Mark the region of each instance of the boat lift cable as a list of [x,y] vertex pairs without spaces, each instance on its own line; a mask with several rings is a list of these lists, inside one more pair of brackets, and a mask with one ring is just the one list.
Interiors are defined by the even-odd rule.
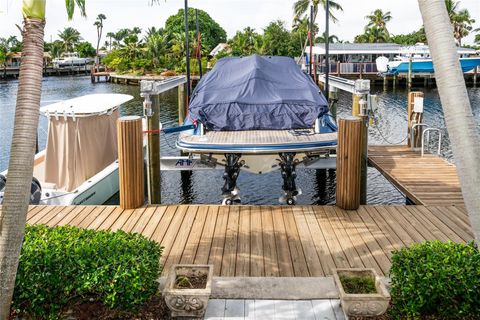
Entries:
[[378,115],[377,115],[375,110],[373,108],[369,109],[371,110],[375,127],[382,139],[386,142],[391,145],[397,145],[402,143],[406,141],[408,137],[408,133],[401,141],[395,142],[393,142],[386,138],[387,137],[383,134],[378,125],[379,121]]

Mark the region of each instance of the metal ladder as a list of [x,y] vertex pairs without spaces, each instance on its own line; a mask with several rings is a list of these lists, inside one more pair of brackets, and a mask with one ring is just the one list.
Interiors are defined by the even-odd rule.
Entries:
[[[427,124],[423,123],[416,123],[412,125],[411,129],[411,133],[413,132],[416,127],[422,127],[426,128],[422,131],[421,148],[421,156],[423,157],[425,152],[425,148],[429,146],[430,144],[430,132],[437,132],[439,137],[438,141],[437,150],[437,155],[440,155],[442,138],[442,133],[440,129],[438,128],[429,127]],[[412,150],[418,150],[418,148],[413,147],[415,146],[414,135],[410,133],[410,139],[411,145]]]

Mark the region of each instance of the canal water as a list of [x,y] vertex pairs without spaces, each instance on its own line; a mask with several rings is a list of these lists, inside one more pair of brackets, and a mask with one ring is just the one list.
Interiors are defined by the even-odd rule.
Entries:
[[[167,204],[176,203],[212,204],[221,202],[222,170],[189,172],[162,172],[162,202]],[[42,106],[62,100],[93,93],[123,93],[132,95],[136,98],[121,108],[121,115],[142,115],[142,100],[139,95],[139,87],[104,83],[90,84],[90,77],[49,77],[43,79]],[[378,125],[369,129],[369,144],[405,143],[407,126],[406,115],[407,92],[403,89],[383,91],[383,87],[372,90],[379,96],[379,102],[377,115]],[[272,205],[277,204],[281,193],[282,180],[279,171],[261,175],[256,175],[241,171],[238,182],[244,204],[255,204]],[[335,170],[299,170],[297,180],[303,194],[297,198],[299,204],[335,204]],[[13,127],[17,87],[18,81],[0,82],[0,172],[7,168],[10,144]],[[425,93],[425,106],[424,121],[431,126],[441,128],[444,136],[442,143],[442,156],[453,162],[450,145],[445,126],[437,89],[417,88]],[[405,203],[405,198],[373,168],[368,168],[368,204],[382,204]],[[177,91],[173,90],[161,96],[161,121],[165,127],[177,125]],[[468,91],[476,121],[480,125],[480,88],[469,88]],[[348,116],[351,112],[351,94],[339,92],[338,116]],[[161,136],[162,155],[178,155],[179,151],[174,148],[176,135]],[[45,147],[47,124],[45,117],[41,116],[39,131],[39,142],[41,150]],[[114,204],[119,198],[115,198],[110,201]]]

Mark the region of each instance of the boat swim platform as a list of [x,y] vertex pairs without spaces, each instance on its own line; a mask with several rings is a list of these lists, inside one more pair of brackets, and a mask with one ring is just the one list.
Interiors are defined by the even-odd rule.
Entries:
[[299,152],[314,151],[320,149],[335,149],[337,142],[337,133],[315,133],[313,129],[297,129],[293,130],[259,130],[237,131],[209,131],[202,135],[194,135],[180,134],[177,146],[182,149],[193,152],[214,153],[234,152],[247,153],[260,153]]
[[390,145],[386,146],[368,146],[368,161],[370,165],[374,167],[390,182],[402,193],[415,204],[428,206],[457,205],[464,206],[464,201],[455,165],[452,164],[436,155],[425,153],[422,158],[420,151],[412,151],[411,148],[405,145]]
[[319,277],[330,276],[333,268],[356,267],[372,267],[381,275],[388,275],[393,251],[417,242],[437,239],[442,241],[467,242],[474,239],[465,207],[459,206],[365,205],[356,210],[345,211],[335,206],[260,206],[180,205],[163,205],[124,210],[117,206],[30,206],[26,223],[53,226],[68,225],[97,230],[120,230],[139,233],[165,247],[161,261],[165,271],[176,263],[214,264],[214,275],[225,277]]

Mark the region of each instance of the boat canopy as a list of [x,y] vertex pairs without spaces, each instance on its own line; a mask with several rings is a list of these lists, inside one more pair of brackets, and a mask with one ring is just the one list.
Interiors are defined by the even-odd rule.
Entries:
[[48,116],[59,116],[72,117],[97,114],[104,114],[110,112],[114,109],[118,108],[120,105],[133,99],[132,95],[120,94],[91,94],[51,104],[41,108],[41,112]]
[[264,130],[282,130],[311,128],[317,118],[328,112],[328,105],[326,100],[310,77],[301,71],[293,59],[286,57],[271,57],[254,55],[247,57],[227,57],[219,60],[213,69],[203,77],[194,90],[189,108],[189,115],[192,121],[200,121],[207,129],[219,131]]
[[[119,116],[119,105],[134,98],[128,95],[104,94],[100,95],[89,95],[69,100],[42,108],[42,111],[48,110],[50,116],[49,121],[45,159],[44,182],[54,189],[60,189],[69,192],[74,190],[83,183],[114,162],[118,158],[117,146],[116,122]],[[72,106],[69,108],[61,109],[53,106]],[[62,110],[69,115],[64,117]],[[71,112],[77,114],[72,117]],[[56,117],[54,111],[58,111]],[[81,103],[89,103],[84,105]]]

